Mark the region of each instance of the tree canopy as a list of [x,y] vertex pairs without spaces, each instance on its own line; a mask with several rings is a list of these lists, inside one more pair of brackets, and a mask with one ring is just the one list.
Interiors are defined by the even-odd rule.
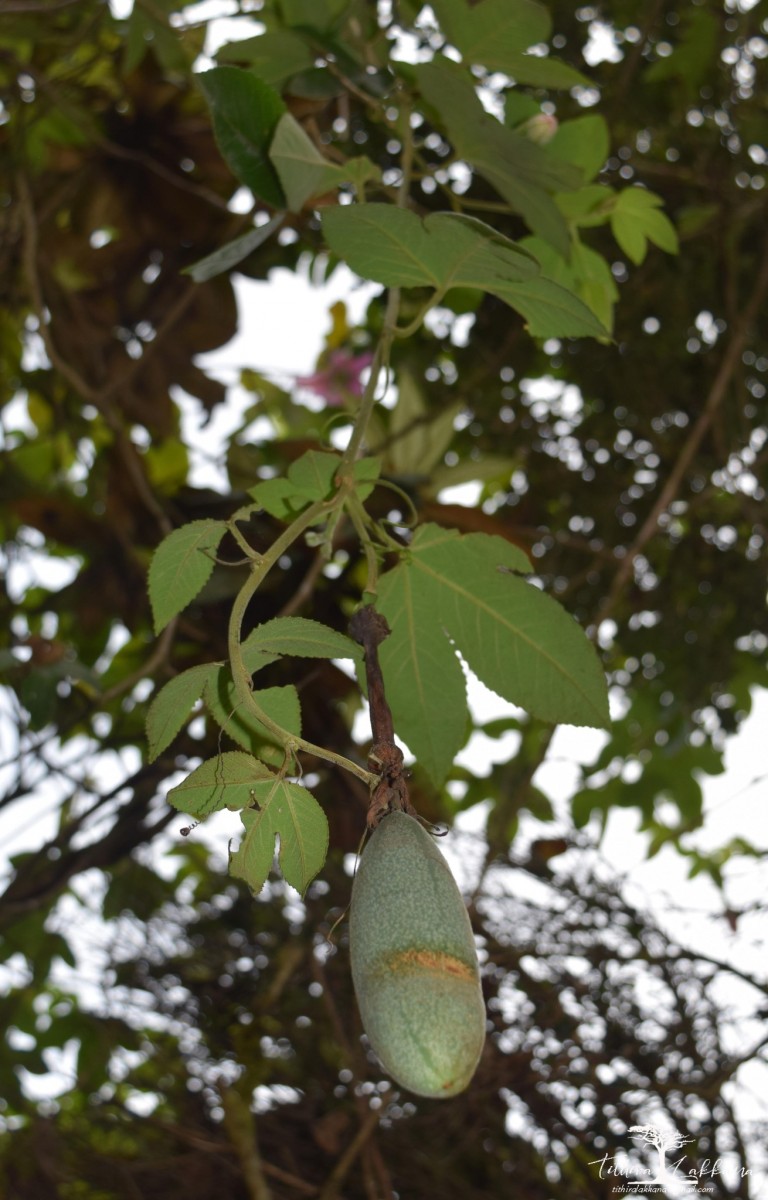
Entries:
[[[231,0],[232,36],[210,56],[215,20],[173,0],[137,0],[127,15],[100,0],[7,0],[0,13],[2,487],[2,809],[8,830],[40,822],[7,871],[0,900],[8,1053],[0,1061],[0,1180],[19,1200],[132,1197],[475,1197],[518,1191],[531,1199],[611,1196],[617,1182],[594,1165],[618,1148],[649,1166],[629,1135],[667,1122],[692,1168],[724,1157],[710,1195],[757,1197],[753,1137],[734,1104],[732,1081],[748,1054],[735,1050],[715,985],[730,968],[678,945],[596,869],[594,848],[612,809],[635,809],[651,855],[670,845],[721,888],[727,921],[729,872],[766,851],[745,837],[702,850],[702,777],[722,772],[724,748],[766,683],[765,506],[768,244],[766,240],[766,25],[748,3],[672,0],[643,8],[613,0],[598,8],[516,1]],[[371,747],[352,734],[366,687],[362,649],[348,633],[353,612],[370,602],[390,623],[379,653],[395,730],[412,756],[409,801],[426,822],[449,825],[470,808],[485,813],[483,835],[459,835],[488,1016],[487,1045],[470,1089],[448,1102],[419,1100],[389,1081],[362,1039],[346,953],[350,871],[380,779]],[[358,324],[337,304],[313,374],[274,380],[258,348],[231,388],[204,361],[239,329],[237,279],[270,280],[277,268],[324,281],[343,263],[376,293]],[[604,729],[604,744],[565,809],[536,784],[558,722]],[[241,423],[212,451],[223,485],[203,487],[195,474],[184,414],[213,416],[238,402]],[[493,740],[514,734],[515,752],[479,775],[455,761],[478,728]],[[489,723],[469,710],[460,657],[515,713]],[[66,1046],[74,1078],[57,1099],[37,1101],[31,1081]],[[213,855],[194,822],[231,809],[230,864]],[[445,490],[474,482],[476,503],[455,504]]]

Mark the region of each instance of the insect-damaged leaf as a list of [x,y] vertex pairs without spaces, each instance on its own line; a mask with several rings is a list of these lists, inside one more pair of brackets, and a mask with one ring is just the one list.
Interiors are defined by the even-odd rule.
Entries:
[[297,784],[274,778],[270,781],[256,783],[252,790],[255,807],[247,809],[240,815],[246,831],[238,850],[230,855],[230,873],[246,882],[255,893],[261,890],[273,862],[276,838],[279,838],[278,860],[284,878],[303,895],[308,885],[321,868],[326,858],[329,838],[327,819],[321,807],[308,790]]
[[[398,731],[437,783],[443,780],[462,737],[456,710],[465,721],[466,705],[463,679],[449,637],[481,680],[501,696],[545,721],[604,727],[608,722],[607,689],[598,657],[581,629],[556,601],[517,575],[530,570],[526,554],[501,538],[479,533],[466,535],[427,524],[417,531],[406,560],[380,580],[378,606],[389,622],[393,634],[381,645],[382,668]],[[451,722],[448,731],[438,728],[443,722]]]
[[260,781],[274,781],[275,777],[265,765],[253,756],[239,751],[223,753],[202,763],[180,784],[168,793],[168,801],[175,809],[200,819],[224,808],[236,809],[245,807],[252,803],[254,798],[253,790]]

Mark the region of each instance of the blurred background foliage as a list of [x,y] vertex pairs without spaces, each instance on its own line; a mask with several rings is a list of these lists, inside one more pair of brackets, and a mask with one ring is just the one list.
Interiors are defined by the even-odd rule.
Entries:
[[[225,656],[227,616],[238,573],[221,569],[176,627],[153,639],[144,578],[153,547],[172,529],[195,517],[229,516],[258,475],[280,472],[342,420],[383,311],[378,298],[355,329],[338,307],[311,387],[324,404],[310,408],[253,362],[240,380],[251,400],[227,446],[212,447],[228,486],[192,483],[183,412],[214,414],[232,395],[198,360],[237,333],[239,308],[228,272],[198,283],[183,271],[250,227],[267,206],[231,204],[239,186],[222,160],[193,70],[206,46],[210,13],[164,0],[138,0],[129,14],[96,0],[7,0],[0,11],[0,370],[2,374],[2,814],[9,830],[41,821],[7,869],[0,902],[7,1046],[0,1059],[0,1180],[19,1200],[131,1197],[478,1197],[518,1190],[530,1199],[611,1195],[593,1164],[651,1110],[693,1139],[692,1160],[729,1152],[745,1165],[760,1133],[736,1119],[731,1082],[742,1061],[710,987],[723,965],[677,947],[595,870],[591,842],[613,806],[636,808],[651,853],[670,843],[721,886],[735,860],[763,853],[743,837],[707,854],[691,840],[702,821],[701,776],[721,772],[723,749],[766,682],[765,525],[768,244],[766,240],[766,32],[757,9],[713,0],[551,7],[554,53],[592,80],[567,92],[513,88],[508,114],[605,115],[611,136],[599,183],[645,185],[660,195],[681,239],[677,257],[651,246],[639,265],[618,246],[608,224],[584,222],[580,238],[611,265],[594,283],[603,306],[616,294],[614,341],[534,341],[500,300],[457,294],[395,352],[399,407],[378,413],[374,448],[422,518],[508,537],[532,554],[540,580],[596,637],[610,681],[616,722],[563,817],[534,783],[551,731],[513,717],[485,728],[491,737],[518,732],[517,754],[478,780],[459,767],[441,796],[415,770],[414,803],[429,820],[451,822],[459,809],[486,802],[486,838],[465,838],[492,1033],[471,1091],[443,1106],[394,1093],[360,1042],[341,921],[350,888],[344,858],[358,847],[368,797],[355,781],[307,761],[331,825],[331,857],[303,903],[278,881],[255,902],[200,840],[180,838],[164,797],[179,768],[216,752],[218,731],[196,720],[153,765],[146,762],[142,728],[149,695],[181,669]],[[220,60],[262,66],[325,155],[364,153],[384,172],[397,170],[399,149],[383,116],[392,75],[387,51],[405,28],[411,50],[428,51],[435,28],[418,4],[231,0],[225,12],[264,21],[272,42],[222,51]],[[297,611],[343,630],[364,578],[353,533],[341,531],[332,570],[301,544],[258,593],[251,620]],[[299,677],[308,739],[363,759],[350,730],[359,701],[355,684],[334,664],[311,662]],[[310,207],[236,266],[241,275],[265,281],[275,268],[331,272]],[[423,116],[412,205],[423,213],[447,206],[452,149]],[[465,167],[461,199],[478,215],[499,196]],[[33,1083],[57,1060],[70,1072],[58,1098],[40,1100]],[[712,1178],[713,1196],[758,1196],[755,1176]],[[479,480],[475,505],[441,502],[443,486]],[[494,223],[517,239],[529,232],[520,218],[494,206]],[[280,524],[265,514],[252,522],[255,542],[272,542]],[[396,498],[376,492],[382,515],[402,520]],[[525,813],[544,823],[544,837],[525,839]],[[506,92],[506,80],[485,73],[486,97]],[[298,682],[278,661],[267,683]]]

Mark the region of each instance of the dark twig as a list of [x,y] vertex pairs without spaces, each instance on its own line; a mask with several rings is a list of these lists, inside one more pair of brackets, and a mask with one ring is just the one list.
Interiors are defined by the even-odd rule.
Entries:
[[344,1181],[351,1167],[365,1145],[371,1137],[379,1122],[380,1116],[380,1110],[371,1108],[352,1141],[339,1158],[319,1196],[319,1200],[335,1200]]
[[368,767],[380,777],[378,783],[373,787],[367,820],[370,828],[374,828],[386,813],[396,810],[414,814],[409,798],[403,767],[403,753],[395,743],[393,717],[386,698],[382,673],[378,658],[378,646],[391,634],[386,619],[370,605],[355,613],[350,622],[350,634],[364,649],[369,704],[373,740],[369,754]]
[[685,475],[726,396],[734,375],[737,370],[753,324],[761,310],[768,288],[768,242],[766,242],[752,293],[732,334],[699,415],[655,503],[633,542],[622,559],[609,592],[599,610],[595,623],[596,627],[613,611],[632,574],[635,561],[658,530],[660,521],[677,495]]

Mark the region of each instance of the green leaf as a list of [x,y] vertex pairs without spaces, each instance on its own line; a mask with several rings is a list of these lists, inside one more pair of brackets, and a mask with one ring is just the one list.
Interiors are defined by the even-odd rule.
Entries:
[[617,242],[633,263],[639,265],[644,259],[647,252],[647,242],[650,241],[666,252],[676,254],[679,248],[677,234],[671,222],[659,209],[663,202],[660,196],[641,187],[632,187],[619,192],[611,216],[611,228]]
[[518,465],[518,461],[513,457],[508,458],[486,454],[482,454],[476,459],[466,458],[453,465],[440,465],[431,471],[428,486],[424,488],[425,495],[436,496],[443,489],[474,481],[496,481],[502,489],[507,486],[513,472]]
[[407,566],[402,565],[383,575],[379,581],[376,607],[387,619],[391,632],[379,648],[380,661],[396,729],[418,761],[437,787],[441,787],[456,755],[464,743],[467,731],[467,710],[465,677],[459,660],[436,616],[431,599],[419,585],[419,580]]
[[279,120],[270,151],[270,156],[278,174],[291,211],[299,212],[308,200],[338,187],[347,182],[353,182],[358,189],[367,181],[380,175],[379,169],[365,156],[350,159],[342,166],[329,162],[318,150],[303,128],[289,112]]
[[269,238],[283,223],[283,215],[277,215],[265,224],[250,230],[183,270],[182,274],[188,274],[198,283],[204,282],[220,274],[230,270],[244,259]]
[[255,650],[260,652],[267,651],[274,655],[291,655],[300,657],[337,658],[350,658],[356,661],[362,661],[363,649],[350,638],[314,620],[297,617],[283,617],[270,620],[254,629],[242,643],[243,656]]
[[282,13],[285,24],[292,27],[301,27],[322,32],[326,30],[335,21],[346,6],[348,0],[282,0]]
[[[226,734],[245,749],[252,751],[262,742],[276,744],[276,738],[245,705],[237,693],[229,665],[215,665],[215,671],[207,681],[203,695],[203,700],[209,712]],[[291,734],[301,735],[301,710],[297,691],[293,685],[286,685],[257,690],[253,692],[254,699],[272,721]]]
[[223,157],[237,178],[258,196],[279,209],[284,206],[284,196],[278,179],[268,156],[268,151],[278,120],[286,110],[278,93],[249,71],[235,67],[223,66],[201,73],[197,77],[211,110],[215,137]]
[[154,761],[162,751],[169,746],[183,726],[193,705],[202,695],[206,683],[217,664],[202,664],[184,671],[169,681],[153,698],[146,717],[146,732],[149,745],[149,762]]
[[240,816],[246,831],[238,850],[230,855],[230,873],[246,882],[255,894],[264,886],[274,858],[276,838],[279,838],[278,860],[283,875],[287,882],[303,895],[311,881],[320,870],[326,858],[329,838],[327,819],[321,807],[307,789],[295,783],[274,779],[267,783],[257,782],[252,789],[252,795],[257,807],[245,810]]
[[513,129],[525,123],[533,117],[541,114],[541,107],[539,102],[529,94],[510,89],[504,97],[504,124]]
[[467,62],[506,72],[508,60],[535,44],[547,41],[551,30],[551,22],[547,9],[531,0],[484,0],[471,6],[464,0],[434,0],[432,6],[441,27],[447,38],[459,51]]
[[614,277],[608,264],[603,257],[591,248],[576,239],[572,250],[571,265],[575,274],[578,294],[610,333],[613,328],[613,309],[619,297],[619,291]]
[[704,8],[690,8],[682,12],[679,28],[679,41],[673,47],[672,53],[663,58],[659,58],[647,67],[643,74],[643,82],[659,82],[672,78],[682,81],[685,92],[692,100],[699,96],[701,88],[712,75],[720,36],[720,21],[717,15]]
[[304,39],[288,30],[276,30],[222,46],[216,53],[216,61],[226,63],[246,63],[262,81],[278,90],[295,74],[313,67],[315,58]]
[[323,215],[323,231],[332,250],[360,275],[389,286],[429,286],[440,290],[459,285],[481,288],[498,296],[526,318],[531,336],[606,336],[607,331],[578,298],[551,281],[538,276],[538,266],[532,257],[480,221],[451,214],[435,213],[422,220],[413,213],[384,204],[359,204],[328,209]]
[[398,376],[398,400],[392,412],[389,429],[391,444],[388,457],[395,474],[402,476],[427,476],[441,459],[454,437],[454,421],[462,407],[460,403],[450,405],[430,418],[420,390],[411,374],[402,370]]
[[156,633],[160,633],[170,620],[187,606],[199,592],[211,576],[214,565],[213,557],[227,528],[225,521],[205,519],[191,522],[168,535],[153,553],[148,575],[148,589]]
[[[289,467],[287,476],[265,481],[249,489],[249,494],[272,515],[281,518],[292,517],[315,501],[329,498],[336,490],[336,477],[342,460],[340,455],[321,451],[308,451]],[[381,463],[379,458],[367,457],[354,463],[353,476],[359,482],[356,490],[361,499],[365,499],[371,492],[380,472]]]
[[558,194],[555,198],[558,208],[571,224],[578,227],[594,227],[606,224],[609,220],[614,207],[616,193],[609,187],[599,184],[589,184],[573,192]]
[[330,162],[321,155],[302,127],[290,113],[285,113],[279,120],[270,149],[270,156],[279,177],[290,211],[299,212],[310,198],[339,187],[346,179],[344,171],[337,165]]
[[[282,476],[266,480],[248,489],[248,493],[269,514],[279,519],[283,519],[295,514],[297,510],[290,502],[296,498],[295,488],[287,478]],[[308,506],[305,501],[298,506],[302,508]]]
[[505,70],[517,84],[558,90],[592,86],[592,81],[578,70],[553,56],[542,56],[530,54],[514,54],[508,56]]
[[529,47],[546,42],[551,30],[551,21],[547,9],[531,0],[484,0],[471,6],[464,0],[436,0],[432,7],[447,38],[459,51],[466,64],[481,64],[491,70],[501,71],[518,83],[539,87],[564,88],[589,85],[589,80],[578,71],[557,59],[524,53]]
[[555,156],[580,168],[583,173],[584,182],[588,183],[602,168],[608,156],[610,145],[610,138],[607,123],[601,115],[590,114],[562,122],[558,127],[553,138],[548,144],[548,151]]
[[512,210],[521,214],[531,229],[547,239],[565,256],[568,252],[568,231],[551,193],[577,187],[581,182],[581,173],[578,168],[549,153],[548,147],[539,145],[503,124],[486,112],[467,73],[455,64],[441,59],[415,67],[416,79],[424,100],[435,109],[441,118],[457,154],[475,168],[504,198]]
[[524,316],[530,336],[539,338],[591,336],[601,338],[608,337],[608,330],[579,298],[569,290],[541,275],[521,285],[506,285],[495,288],[495,294]]
[[110,881],[102,903],[102,915],[105,920],[114,920],[126,911],[131,912],[144,921],[148,921],[165,903],[173,901],[177,883],[160,877],[155,870],[129,857],[123,857],[114,866],[107,877]]
[[335,478],[341,462],[341,456],[331,453],[316,451],[308,451],[294,462],[288,469],[288,478],[294,488],[294,495],[310,502],[330,497],[335,489]]
[[521,244],[539,260],[545,275],[572,292],[576,292],[610,333],[613,326],[613,308],[619,294],[615,280],[608,264],[599,254],[586,246],[574,235],[569,263],[565,262],[549,244],[542,239],[534,237],[525,239]]
[[450,768],[448,749],[458,738],[458,723],[455,719],[450,739],[436,729],[457,704],[457,677],[448,665],[448,636],[481,680],[504,698],[546,721],[605,727],[608,721],[607,690],[601,666],[594,649],[572,618],[550,597],[517,576],[531,569],[525,553],[501,538],[480,533],[463,535],[429,524],[418,529],[405,562],[381,578],[378,603],[393,633],[381,646],[387,689],[401,735],[437,782]]
[[255,787],[264,781],[274,781],[274,775],[265,765],[251,755],[238,751],[223,753],[212,759],[206,760],[181,783],[168,793],[167,800],[176,809],[197,818],[202,818],[225,808],[234,809],[244,808],[253,803]]
[[362,276],[390,286],[430,287],[443,290],[461,285],[493,290],[496,283],[525,281],[538,273],[535,261],[514,244],[480,221],[443,213],[432,214],[422,221],[415,213],[386,204],[372,203],[330,208],[323,215],[323,231],[331,249]]
[[145,11],[140,5],[134,5],[128,24],[123,67],[125,74],[129,74],[141,63],[147,52],[151,49],[161,67],[171,74],[183,74],[189,70],[189,63],[183,44],[176,31],[169,26],[166,21],[158,20],[151,12]]

